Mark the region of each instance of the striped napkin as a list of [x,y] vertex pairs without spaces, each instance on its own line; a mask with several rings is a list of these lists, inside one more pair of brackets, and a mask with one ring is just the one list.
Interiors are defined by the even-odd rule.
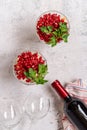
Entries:
[[[85,102],[86,105],[87,103],[87,83],[81,79],[76,80],[75,82],[71,82],[66,85],[66,89],[70,94],[71,96],[76,97],[80,99],[84,102]],[[64,130],[76,130],[76,129],[69,121],[65,115],[64,113],[63,116],[62,121]]]

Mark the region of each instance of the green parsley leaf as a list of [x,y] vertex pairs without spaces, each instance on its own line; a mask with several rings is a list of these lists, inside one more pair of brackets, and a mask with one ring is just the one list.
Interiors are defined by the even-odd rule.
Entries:
[[47,65],[41,64],[39,64],[38,68],[38,72],[35,70],[31,68],[26,72],[24,72],[25,76],[28,78],[29,78],[34,82],[36,82],[36,84],[43,84],[48,81],[44,79],[45,75],[46,75],[47,71],[48,70]]
[[27,72],[24,72],[24,75],[29,78],[34,79],[36,76],[36,71],[34,69],[30,68]]
[[44,81],[44,77],[39,76],[35,78],[36,85],[37,84],[43,84],[49,81],[45,80]]
[[31,68],[28,70],[29,76],[30,78],[34,79],[36,76],[36,70],[35,70]]
[[39,67],[38,73],[43,76],[45,76],[47,72],[48,68],[47,70],[47,65],[41,64],[39,64],[39,65],[38,69]]
[[62,32],[65,33],[63,32],[68,32],[67,24],[64,22],[65,23],[60,22],[59,25],[60,27],[59,28],[61,29],[61,33]]
[[29,72],[24,72],[24,75],[27,77],[29,77]]
[[55,46],[57,42],[56,41],[56,37],[54,36],[52,37],[51,37],[49,42],[47,43],[50,44],[52,47]]
[[52,26],[42,26],[40,29],[42,32],[48,34],[52,32]]
[[62,35],[62,40],[63,38],[64,42],[68,42],[68,38],[69,34],[65,33]]
[[49,33],[49,32],[46,26],[43,26],[39,29],[44,33]]
[[53,34],[57,37],[58,34],[57,31],[53,31]]
[[52,26],[47,26],[48,31],[51,33],[53,29]]
[[61,35],[62,33],[60,28],[59,28],[57,29],[56,30],[58,39],[59,38],[61,38]]

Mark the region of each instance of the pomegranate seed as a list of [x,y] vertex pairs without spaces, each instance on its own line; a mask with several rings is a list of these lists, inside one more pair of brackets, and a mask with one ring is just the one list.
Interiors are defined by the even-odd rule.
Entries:
[[29,79],[27,79],[26,82],[31,82],[31,80]]
[[61,19],[60,22],[64,23],[64,19]]

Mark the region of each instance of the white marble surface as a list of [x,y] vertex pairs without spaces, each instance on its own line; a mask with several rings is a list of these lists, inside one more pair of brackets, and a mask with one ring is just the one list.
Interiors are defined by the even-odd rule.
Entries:
[[[59,118],[58,113],[58,109],[61,105],[57,104],[58,100],[57,98],[50,88],[51,87],[50,85],[53,80],[58,79],[64,84],[65,83],[73,80],[78,78],[87,79],[87,24],[87,0],[53,0],[48,0],[50,1],[44,0],[0,0],[0,97],[12,97],[21,102],[22,103],[25,98],[32,92],[41,93],[47,97],[49,97],[51,102],[50,110],[47,116],[41,120],[36,123],[33,127],[32,130],[59,130],[59,125],[58,120]],[[23,84],[22,84],[15,79],[12,73],[12,62],[15,57],[16,54],[21,50],[23,50],[27,48],[31,50],[31,49],[35,49],[39,51],[44,55],[47,60],[49,68],[49,72],[46,78],[50,81],[49,82],[43,86],[42,85],[34,86],[36,85],[31,86],[27,86]],[[66,44],[63,43],[53,48],[50,47],[40,42],[37,37],[35,30],[35,27],[36,21],[39,15],[45,11],[49,11],[47,10],[56,10],[61,12],[65,14],[68,18],[70,22],[70,33],[69,42]],[[26,116],[26,121],[23,122],[17,127],[13,129],[17,130],[29,130],[29,120]]]

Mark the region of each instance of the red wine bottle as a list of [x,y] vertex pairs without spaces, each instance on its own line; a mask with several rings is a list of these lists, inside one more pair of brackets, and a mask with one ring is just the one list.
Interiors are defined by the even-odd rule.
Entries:
[[58,80],[55,80],[52,84],[52,86],[61,97],[64,101],[64,110],[67,117],[73,124],[74,125],[80,130],[87,130],[87,108],[86,106],[80,99],[76,98],[73,97],[69,95],[69,94],[60,83]]

